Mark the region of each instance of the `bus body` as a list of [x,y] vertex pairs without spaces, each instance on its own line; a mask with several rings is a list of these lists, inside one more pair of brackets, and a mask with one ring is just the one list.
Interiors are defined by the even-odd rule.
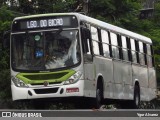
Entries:
[[156,79],[151,39],[133,32],[115,26],[95,19],[78,13],[56,13],[54,14],[49,14],[35,15],[15,18],[12,24],[11,37],[11,82],[12,96],[13,100],[33,99],[44,98],[52,98],[57,97],[61,98],[66,97],[86,97],[95,98],[99,101],[106,98],[115,99],[133,100],[137,98],[143,101],[150,101],[156,97]]

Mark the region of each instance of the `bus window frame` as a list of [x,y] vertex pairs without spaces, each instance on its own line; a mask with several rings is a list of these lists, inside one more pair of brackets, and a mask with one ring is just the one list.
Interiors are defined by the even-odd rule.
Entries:
[[147,59],[147,48],[146,43],[143,42],[143,46],[144,56],[144,61],[146,66],[148,66]]
[[[112,54],[111,56],[112,52],[111,54],[111,46],[110,33],[109,31],[104,29],[100,29],[101,41],[102,41],[101,44],[102,42],[103,51],[103,55],[102,56],[106,58],[111,58]],[[109,55],[107,56],[104,55],[104,49],[103,45],[107,45],[108,47],[108,49]],[[105,41],[103,41],[102,32],[103,31],[107,33],[108,44],[107,42],[106,38]]]
[[[98,31],[98,27],[92,24],[90,24],[90,28],[91,36],[92,48],[93,52],[93,56],[102,56],[100,53],[100,49],[101,49],[99,45],[100,45],[100,40]],[[97,31],[97,36],[98,40],[94,40],[92,37],[92,34],[91,27],[95,28]],[[94,47],[93,42],[97,42],[98,44],[98,46],[99,54],[95,54],[94,49]]]
[[[120,50],[119,49],[120,47],[118,43],[118,36],[117,35],[119,34],[113,31],[109,31],[110,35],[109,33],[110,37],[109,36],[110,39],[111,49],[112,53],[111,51],[112,57],[113,58],[111,59],[120,61],[121,60],[120,55]],[[112,37],[111,34],[115,34],[116,38],[116,41],[117,45],[114,45],[111,41],[112,41]],[[117,54],[117,52],[115,53],[119,56],[118,57],[114,57],[113,54],[113,46],[117,48],[119,50],[115,50],[119,52]]]
[[[151,44],[146,44],[147,52],[146,56],[147,54],[147,66],[150,68],[154,68],[155,67],[155,63],[153,53],[153,45]],[[150,50],[148,50],[148,45],[149,47]],[[151,59],[153,61],[150,61],[148,60]],[[149,63],[151,62],[151,64]],[[148,52],[149,52],[149,53],[148,54]]]
[[[145,63],[145,59],[144,46],[142,41],[138,40],[139,51],[138,56],[139,54],[139,64],[142,66],[146,66]],[[142,60],[143,60],[143,61],[142,62]]]
[[[131,45],[127,45],[131,43],[128,43],[128,37],[124,36],[126,35],[121,35],[121,39],[122,47],[122,51],[123,59],[122,60],[126,62],[131,62],[130,59],[130,54],[129,51],[130,53],[130,49],[129,46]],[[127,53],[127,59],[124,58],[124,54],[123,49],[126,49]],[[123,36],[123,40],[125,37],[125,47],[124,44],[124,39],[123,41],[122,38]],[[129,42],[130,42],[130,41],[129,40]]]

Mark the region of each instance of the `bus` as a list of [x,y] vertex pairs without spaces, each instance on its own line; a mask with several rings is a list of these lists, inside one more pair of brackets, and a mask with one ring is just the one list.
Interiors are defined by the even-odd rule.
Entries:
[[31,100],[45,98],[62,98],[62,99],[74,97],[83,98],[93,98],[93,103],[96,108],[100,108],[104,100],[108,99],[119,100],[125,100],[130,101],[131,104],[138,107],[141,101],[150,101],[156,97],[156,85],[157,87],[156,79],[155,66],[151,39],[147,37],[110,24],[79,13],[53,13],[49,14],[43,14],[18,17],[14,19],[12,23],[10,44],[11,62],[11,88],[13,101],[22,100]]

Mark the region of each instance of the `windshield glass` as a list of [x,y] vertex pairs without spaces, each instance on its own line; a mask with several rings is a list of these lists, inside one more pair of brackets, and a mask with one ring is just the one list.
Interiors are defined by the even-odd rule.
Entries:
[[60,68],[72,66],[76,64],[80,61],[80,51],[78,39],[78,30],[66,30],[58,29],[60,30],[50,31],[37,32],[18,34],[13,34],[12,37],[12,67],[16,69],[23,70],[47,70]]

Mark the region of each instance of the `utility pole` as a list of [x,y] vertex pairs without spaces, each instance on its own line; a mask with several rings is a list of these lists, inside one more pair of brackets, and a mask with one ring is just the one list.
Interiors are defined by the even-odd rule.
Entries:
[[82,12],[86,15],[90,14],[89,13],[89,7],[91,0],[79,0],[78,3],[79,3],[77,7],[74,11],[77,12]]
[[89,5],[91,1],[92,0],[83,0],[83,10],[86,15],[90,14],[89,13]]

